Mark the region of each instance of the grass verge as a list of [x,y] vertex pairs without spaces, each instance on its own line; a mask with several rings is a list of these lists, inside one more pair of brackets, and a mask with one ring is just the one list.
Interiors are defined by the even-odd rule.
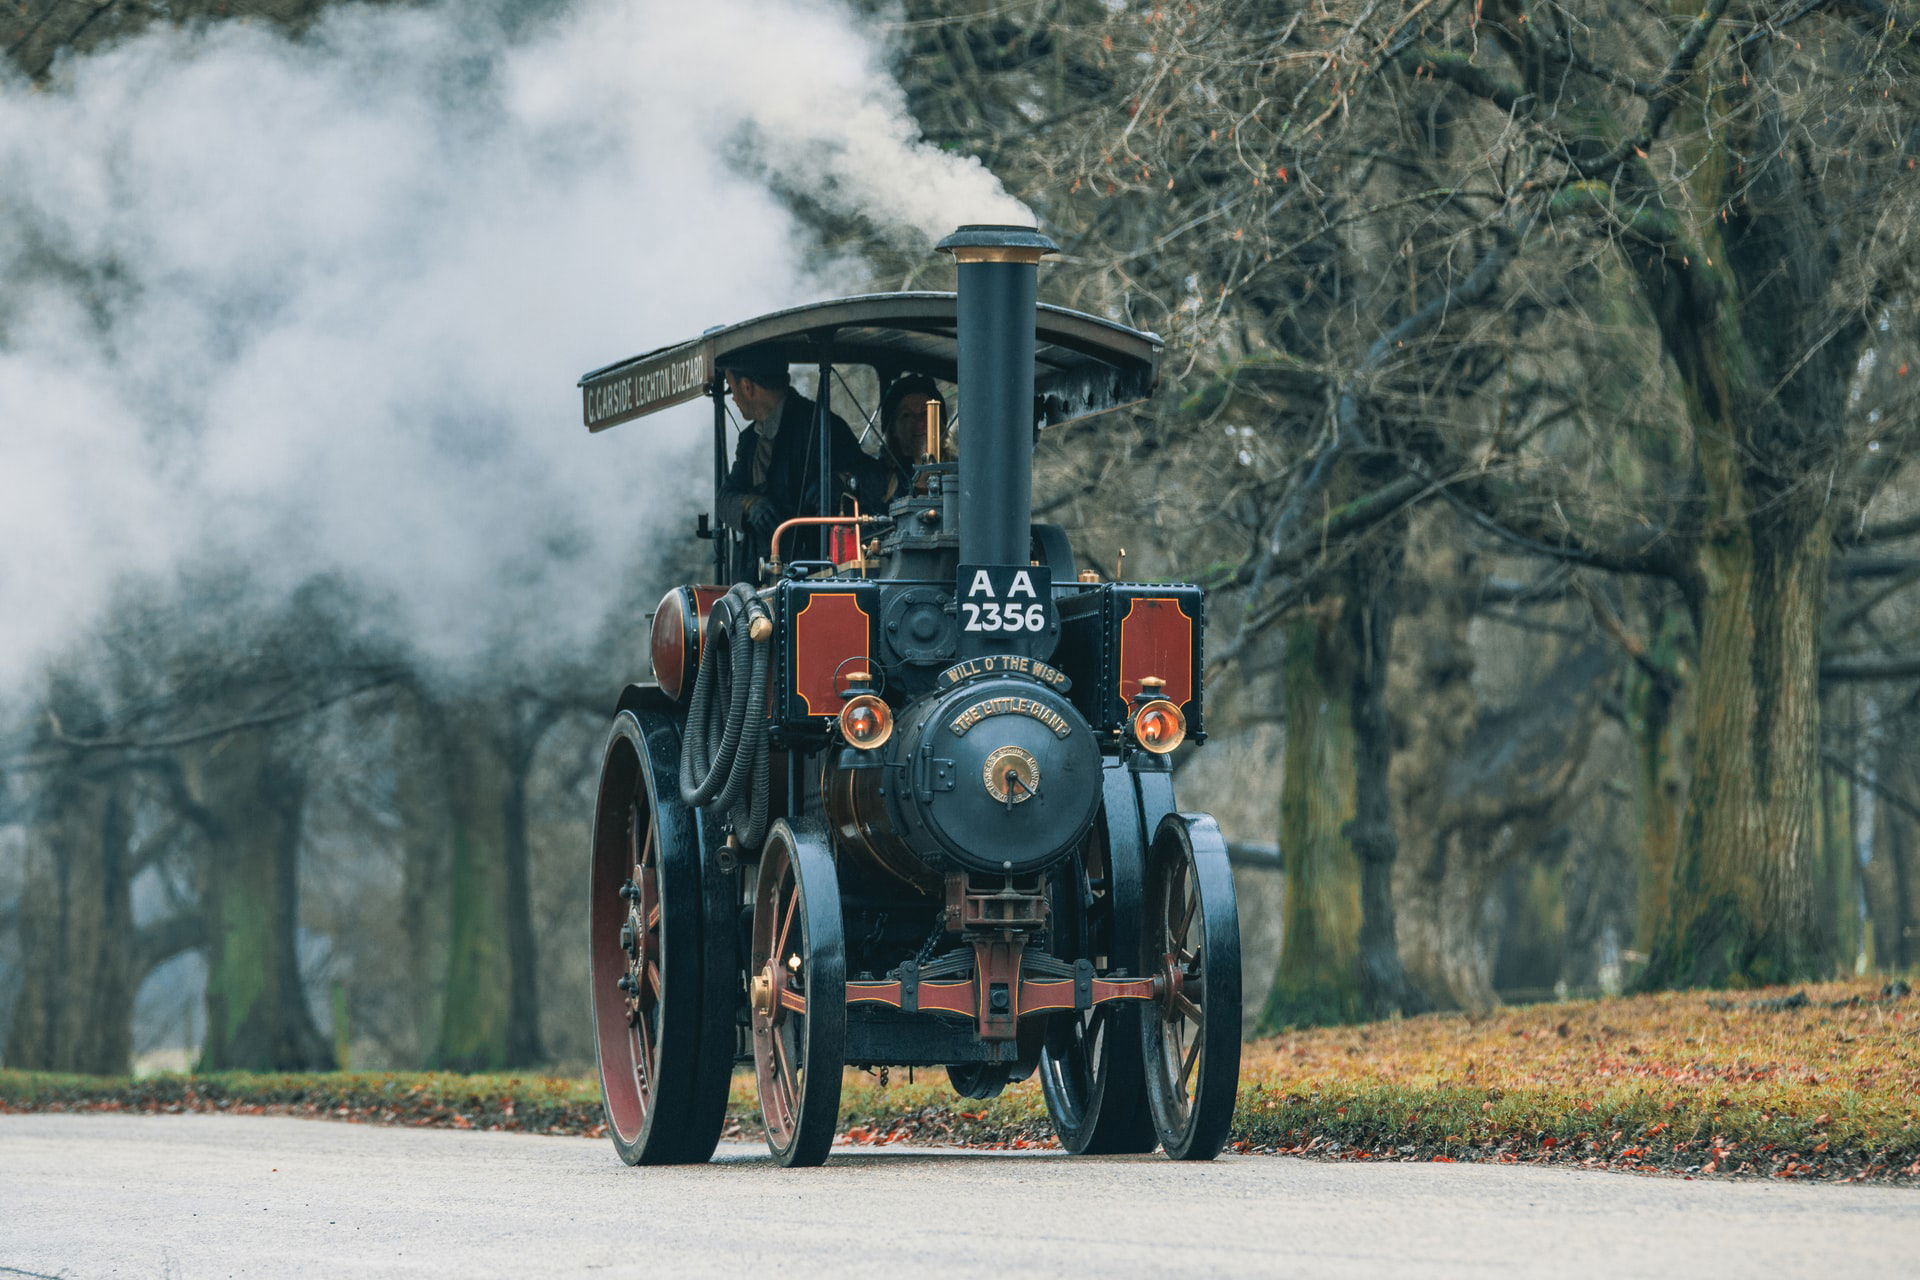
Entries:
[[597,1081],[531,1075],[462,1075],[447,1073],[228,1073],[115,1077],[0,1071],[0,1113],[32,1111],[76,1111],[168,1114],[191,1112],[288,1115],[373,1123],[578,1135],[601,1134],[601,1106]]
[[[1726,995],[1690,993],[1526,1007],[1480,1017],[1437,1016],[1293,1033],[1246,1045],[1233,1149],[1342,1159],[1556,1163],[1651,1172],[1911,1183],[1920,1181],[1920,1007],[1899,985],[1858,982]],[[167,1076],[126,1079],[0,1072],[0,1110],[210,1111],[289,1114],[373,1122],[600,1136],[603,1132],[595,1082],[524,1075],[477,1076],[407,1073]],[[1038,1088],[1031,1081],[984,1103],[954,1097],[941,1071],[893,1072],[884,1087],[876,1076],[849,1072],[841,1112],[847,1143],[938,1142],[1012,1148],[1055,1146]],[[750,1072],[737,1075],[728,1120],[729,1135],[751,1139],[758,1131]]]

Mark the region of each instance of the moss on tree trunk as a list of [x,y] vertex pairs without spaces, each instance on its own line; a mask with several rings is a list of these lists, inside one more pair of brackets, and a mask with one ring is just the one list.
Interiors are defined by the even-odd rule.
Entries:
[[473,714],[450,717],[445,742],[452,852],[445,889],[449,899],[449,963],[435,1066],[462,1071],[496,1070],[512,1064],[509,1039],[509,986],[505,796],[507,788],[505,764]]
[[1644,981],[1656,986],[1708,986],[1786,982],[1812,977],[1822,969],[1813,920],[1815,771],[1818,749],[1817,634],[1828,563],[1828,534],[1824,519],[1782,530],[1771,520],[1750,525],[1744,518],[1724,527],[1700,549],[1700,652],[1695,704],[1695,764],[1666,919],[1657,934]]
[[1681,680],[1680,641],[1685,622],[1677,609],[1664,610],[1647,657],[1661,677],[1636,667],[1626,672],[1626,724],[1635,766],[1634,795],[1641,856],[1638,881],[1634,947],[1646,955],[1670,911],[1670,893],[1682,830],[1686,791],[1685,762],[1689,754],[1685,740],[1686,710]]
[[1643,980],[1650,985],[1691,986],[1794,981],[1827,969],[1814,912],[1818,860],[1819,642],[1832,542],[1831,461],[1820,425],[1846,416],[1848,385],[1866,329],[1857,316],[1819,337],[1804,326],[1825,307],[1830,282],[1818,264],[1832,248],[1819,201],[1780,141],[1779,101],[1760,92],[1739,59],[1772,57],[1760,50],[1727,59],[1684,87],[1677,117],[1696,123],[1675,144],[1682,180],[1666,190],[1671,210],[1657,234],[1622,241],[1676,372],[1691,436],[1696,517],[1683,576],[1696,623],[1698,664],[1693,706],[1693,772],[1669,902]]
[[1819,869],[1816,900],[1816,933],[1836,975],[1852,974],[1861,955],[1862,935],[1859,907],[1858,863],[1854,835],[1854,794],[1851,781],[1836,769],[1819,769]]
[[1363,1010],[1359,948],[1361,909],[1361,869],[1347,834],[1355,805],[1350,660],[1336,623],[1319,613],[1293,621],[1287,630],[1283,681],[1287,733],[1280,805],[1280,842],[1287,858],[1281,958],[1260,1022],[1266,1030],[1354,1020]]
[[419,793],[411,797],[420,811],[443,813],[449,853],[444,878],[431,873],[431,857],[413,857],[413,910],[421,909],[419,889],[427,888],[435,905],[445,900],[446,967],[432,1062],[443,1069],[481,1071],[531,1065],[544,1059],[539,1032],[527,800],[528,777],[535,748],[551,716],[526,718],[509,701],[473,700],[449,706],[427,705],[424,716],[440,759],[444,804],[428,804]]
[[114,778],[89,778],[79,760],[50,782],[28,827],[25,855],[25,880],[19,906],[20,982],[5,1048],[5,1063],[10,1068],[120,1075],[130,1070],[134,969],[127,861],[128,821]]
[[202,872],[202,902],[207,922],[206,1030],[199,1061],[199,1070],[303,1070],[332,1067],[333,1055],[310,1010],[298,959],[298,858],[305,787],[301,772],[267,731],[254,731],[226,738],[199,753],[186,772],[209,817],[209,851]]

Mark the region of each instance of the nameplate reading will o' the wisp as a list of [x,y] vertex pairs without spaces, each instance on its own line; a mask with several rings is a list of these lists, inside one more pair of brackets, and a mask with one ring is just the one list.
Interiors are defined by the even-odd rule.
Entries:
[[957,663],[943,670],[937,679],[940,688],[950,687],[977,677],[992,675],[1022,675],[1038,680],[1058,692],[1065,692],[1071,688],[1071,681],[1063,672],[1041,660],[1017,654],[986,654]]

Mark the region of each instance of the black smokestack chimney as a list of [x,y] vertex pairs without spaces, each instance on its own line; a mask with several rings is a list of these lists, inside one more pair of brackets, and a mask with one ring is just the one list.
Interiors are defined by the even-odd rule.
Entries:
[[936,246],[954,255],[957,276],[958,385],[964,435],[960,447],[959,562],[972,565],[1025,565],[1030,561],[1031,473],[1035,415],[1036,267],[1042,255],[1057,251],[1057,245],[1031,227],[966,224]]

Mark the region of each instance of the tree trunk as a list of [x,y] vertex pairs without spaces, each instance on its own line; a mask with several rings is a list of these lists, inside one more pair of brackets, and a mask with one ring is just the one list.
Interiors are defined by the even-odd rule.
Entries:
[[1836,769],[1819,768],[1819,859],[1817,935],[1837,977],[1854,973],[1860,954],[1859,892],[1854,831],[1853,793],[1850,781]]
[[[1874,785],[1867,791],[1864,802],[1872,806],[1871,857],[1865,876],[1871,905],[1873,958],[1878,969],[1900,973],[1913,964],[1911,890],[1914,815],[1887,795],[1910,796],[1912,771],[1906,767],[1907,746],[1901,735],[1888,725],[1878,722],[1871,749],[1870,777]],[[1887,713],[1883,705],[1874,707],[1869,718],[1877,722]]]
[[1899,971],[1904,971],[1914,963],[1915,949],[1912,941],[1916,932],[1913,907],[1914,853],[1913,824],[1903,815],[1885,817],[1891,888],[1888,916],[1890,923],[1884,966]]
[[[1830,968],[1814,921],[1815,817],[1820,714],[1817,669],[1835,509],[1828,486],[1842,464],[1832,456],[1868,329],[1861,314],[1833,313],[1828,302],[1839,246],[1824,192],[1786,141],[1793,128],[1764,78],[1775,70],[1773,44],[1760,41],[1678,88],[1677,116],[1692,126],[1676,142],[1678,181],[1661,204],[1644,201],[1622,242],[1676,373],[1693,446],[1697,525],[1686,550],[1686,581],[1699,647],[1694,713],[1694,765],[1669,907],[1643,977],[1648,986],[1687,986],[1784,982],[1814,977]],[[1831,328],[1813,318],[1835,315]]]
[[1686,722],[1680,658],[1683,620],[1677,609],[1661,608],[1654,638],[1645,657],[1661,675],[1651,674],[1637,666],[1629,667],[1625,676],[1626,725],[1633,752],[1635,805],[1638,819],[1640,858],[1633,946],[1644,957],[1669,914],[1671,889],[1683,824],[1686,790],[1685,761],[1690,757],[1683,730]]
[[1399,849],[1394,820],[1390,775],[1393,729],[1386,703],[1391,642],[1397,613],[1406,526],[1396,521],[1387,527],[1393,541],[1383,543],[1374,557],[1355,556],[1346,574],[1343,620],[1353,656],[1351,694],[1354,761],[1355,815],[1347,830],[1360,867],[1361,919],[1359,950],[1363,1007],[1370,1018],[1424,1011],[1431,1005],[1407,975],[1399,952],[1392,876]]
[[1446,873],[1427,884],[1425,958],[1445,997],[1456,1007],[1474,1013],[1486,1013],[1502,1004],[1493,984],[1494,949],[1492,931],[1488,927],[1494,874],[1503,867],[1511,841],[1504,831],[1472,828],[1449,828],[1436,836],[1444,848],[1438,855]]
[[1827,519],[1788,522],[1776,510],[1750,522],[1744,509],[1702,544],[1698,560],[1700,656],[1695,709],[1695,763],[1668,915],[1656,938],[1645,979],[1648,985],[1685,987],[1786,982],[1813,977],[1823,969],[1813,918],[1815,772],[1818,749],[1817,639],[1829,557]]
[[86,776],[78,764],[51,777],[27,835],[25,880],[17,918],[23,967],[4,1059],[10,1069],[123,1075],[130,1070],[135,973],[128,863],[129,816],[115,779]]
[[537,719],[516,724],[503,797],[503,846],[509,989],[507,1040],[507,1053],[510,1064],[525,1065],[539,1062],[545,1057],[539,1032],[536,941],[533,918],[528,819],[528,785],[533,759],[544,725]]
[[271,731],[255,730],[226,737],[197,754],[186,767],[188,784],[208,815],[210,847],[202,876],[201,898],[207,921],[206,1030],[199,1061],[199,1070],[293,1071],[331,1068],[334,1056],[312,1015],[298,961],[298,876],[306,779],[275,743]]
[[1570,946],[1568,919],[1570,900],[1562,841],[1547,849],[1530,851],[1523,860],[1507,868],[1494,892],[1499,922],[1491,971],[1493,988],[1501,999],[1526,1002],[1550,999],[1567,971]]
[[1350,699],[1354,690],[1344,630],[1318,610],[1288,625],[1283,673],[1286,738],[1280,806],[1280,846],[1286,858],[1281,959],[1260,1021],[1264,1031],[1355,1020],[1364,1005],[1359,949],[1362,919],[1360,866],[1346,831],[1355,814],[1354,755]]
[[[512,938],[509,813],[512,784],[507,761],[499,747],[495,705],[478,704],[444,715],[443,752],[451,830],[451,858],[445,890],[450,898],[447,976],[436,1066],[458,1071],[490,1071],[534,1062],[524,1028],[516,1035],[512,990],[515,969]],[[524,850],[520,875],[525,886]]]
[[402,856],[399,924],[405,950],[405,994],[412,1042],[404,1065],[427,1067],[437,1052],[443,1013],[448,932],[446,915],[449,832],[449,789],[444,774],[444,727],[434,705],[415,691],[407,703],[404,723],[396,737],[395,767],[399,770],[394,789]]

